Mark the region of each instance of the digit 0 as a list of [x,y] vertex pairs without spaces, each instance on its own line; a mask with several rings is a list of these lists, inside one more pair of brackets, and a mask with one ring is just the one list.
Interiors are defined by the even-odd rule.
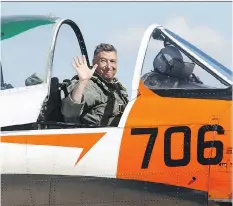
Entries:
[[[191,131],[189,127],[185,126],[181,126],[179,127],[172,127],[167,129],[165,133],[164,140],[164,159],[166,166],[171,167],[185,166],[185,165],[189,164],[190,160],[190,154],[191,136]],[[184,138],[183,151],[184,151],[182,159],[177,159],[175,160],[171,158],[171,152],[172,148],[171,143],[172,134],[176,133],[180,133],[180,132],[184,134]]]

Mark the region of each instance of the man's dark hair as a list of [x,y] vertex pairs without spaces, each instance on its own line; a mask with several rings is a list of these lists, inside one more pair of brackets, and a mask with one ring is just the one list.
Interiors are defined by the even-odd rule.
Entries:
[[94,52],[94,56],[95,56],[99,53],[103,51],[108,52],[116,52],[117,54],[117,51],[113,45],[104,43],[100,43],[102,44],[99,44],[96,48]]

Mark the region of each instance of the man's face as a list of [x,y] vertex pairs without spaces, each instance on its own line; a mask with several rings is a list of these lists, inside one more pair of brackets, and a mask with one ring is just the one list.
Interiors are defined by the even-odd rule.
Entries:
[[114,77],[117,71],[117,56],[116,52],[112,51],[113,52],[108,52],[102,51],[95,56],[93,60],[93,65],[96,64],[98,64],[98,66],[96,70],[96,72],[100,75],[105,79],[109,81],[111,81]]

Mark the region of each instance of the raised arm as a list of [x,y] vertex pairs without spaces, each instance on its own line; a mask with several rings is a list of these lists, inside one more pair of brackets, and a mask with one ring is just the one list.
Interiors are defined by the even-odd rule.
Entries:
[[80,103],[86,86],[87,86],[89,80],[90,80],[94,73],[98,65],[96,64],[94,65],[92,69],[88,68],[85,56],[81,57],[83,58],[79,57],[74,57],[74,62],[72,65],[77,72],[79,77],[79,81],[75,88],[73,90],[71,94],[71,97],[74,102],[79,103]]

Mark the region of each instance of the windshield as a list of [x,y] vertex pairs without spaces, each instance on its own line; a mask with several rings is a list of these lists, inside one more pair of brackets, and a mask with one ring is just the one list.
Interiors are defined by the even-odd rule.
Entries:
[[182,43],[183,45],[189,49],[194,53],[200,57],[202,59],[209,64],[214,68],[220,73],[230,80],[231,81],[232,81],[233,75],[233,71],[227,68],[223,65],[205,53],[193,45],[182,38],[176,34],[167,29],[165,29],[166,32],[178,41]]
[[[142,80],[146,86],[153,90],[158,89],[198,89],[221,89],[229,87],[217,78],[214,75],[207,71],[202,66],[197,64],[174,44],[166,38],[164,36],[159,30],[157,30],[150,39],[146,53],[143,65],[142,76]],[[197,54],[203,58],[207,58],[207,56],[202,55],[201,51],[197,50]],[[230,74],[229,70],[223,68],[221,71],[226,71]],[[186,44],[189,45],[188,41]]]
[[52,21],[38,17],[34,18],[15,17],[13,18],[2,18],[1,27],[2,25],[1,36],[1,50],[2,48],[1,57],[1,89],[6,89],[29,86],[39,84],[46,83],[47,75],[46,67],[53,31],[53,27],[56,21]]

